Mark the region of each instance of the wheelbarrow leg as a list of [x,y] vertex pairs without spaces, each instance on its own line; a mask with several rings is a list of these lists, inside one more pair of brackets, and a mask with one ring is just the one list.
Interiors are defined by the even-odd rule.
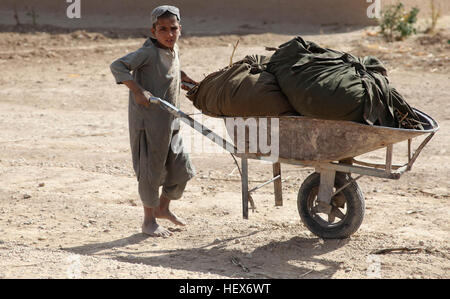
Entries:
[[332,208],[331,203],[331,198],[333,194],[333,190],[335,181],[336,170],[330,170],[320,169],[320,182],[318,194],[318,201],[320,212],[323,212],[329,214]]
[[277,180],[274,181],[274,188],[275,202],[275,206],[281,206],[283,205],[282,192],[281,170],[281,166],[279,162],[275,162],[277,163],[273,163],[273,177],[280,176]]
[[248,159],[246,158],[241,158],[242,178],[241,177],[242,185],[242,197],[243,217],[244,219],[248,219],[248,202],[249,198],[248,187]]

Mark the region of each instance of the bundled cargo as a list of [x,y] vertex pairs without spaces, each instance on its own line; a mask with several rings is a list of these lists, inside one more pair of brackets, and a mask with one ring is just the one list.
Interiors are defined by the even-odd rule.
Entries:
[[419,117],[395,88],[391,87],[386,75],[387,71],[380,60],[371,56],[360,58],[347,53],[321,47],[313,42],[303,40],[300,36],[281,45],[272,56],[251,55],[223,69],[209,75],[197,86],[188,92],[187,96],[197,108],[207,115],[215,117],[227,116],[234,117],[300,115],[323,119],[353,121],[373,125],[412,129],[423,129]]
[[194,106],[207,115],[216,117],[225,116],[235,117],[296,115],[294,108],[290,105],[286,97],[281,91],[276,79],[274,75],[265,71],[268,62],[271,57],[256,55],[246,56],[246,57],[230,66],[209,75],[196,87],[188,92],[187,97],[193,102]]
[[[267,66],[267,71],[275,75],[281,89],[297,112],[306,116],[325,119],[354,121],[374,125],[409,128],[414,129],[422,129],[419,118],[398,92],[390,86],[386,74],[386,69],[377,58],[369,56],[362,58],[356,57],[350,54],[321,47],[312,42],[304,41],[301,37],[297,37],[292,40],[280,46],[272,56]],[[404,122],[407,117],[408,122]]]

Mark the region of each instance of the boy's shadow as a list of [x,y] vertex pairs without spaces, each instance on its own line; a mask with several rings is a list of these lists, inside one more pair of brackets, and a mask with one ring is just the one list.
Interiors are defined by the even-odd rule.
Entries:
[[[121,262],[154,266],[194,272],[200,272],[220,275],[226,277],[265,278],[330,278],[340,268],[340,263],[320,256],[326,253],[333,251],[348,243],[349,239],[339,240],[327,240],[321,241],[317,238],[294,237],[285,241],[273,241],[265,245],[256,248],[251,252],[245,252],[240,249],[231,249],[226,247],[237,242],[245,242],[245,238],[263,231],[256,231],[248,234],[237,236],[195,248],[169,250],[159,249],[143,251],[120,249],[129,245],[137,244],[151,238],[140,233],[134,234],[128,237],[109,242],[97,243],[62,249],[70,252],[83,255],[99,255],[106,256]],[[114,248],[114,252],[98,254],[98,252],[107,250]]]
[[100,243],[96,243],[85,245],[67,248],[61,248],[64,250],[74,253],[82,255],[96,255],[97,252],[102,251],[109,249],[119,248],[124,247],[131,245],[137,244],[152,237],[145,235],[141,233],[137,233],[128,237],[120,239],[113,241]]

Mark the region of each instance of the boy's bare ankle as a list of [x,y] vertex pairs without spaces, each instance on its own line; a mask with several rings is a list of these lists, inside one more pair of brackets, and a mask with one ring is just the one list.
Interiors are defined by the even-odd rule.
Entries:
[[165,228],[161,226],[155,221],[147,221],[146,223],[145,219],[142,225],[142,233],[152,236],[157,237],[167,237],[173,234],[170,231]]
[[168,209],[162,209],[164,210],[158,209],[156,210],[155,211],[155,217],[161,219],[165,219],[169,220],[176,225],[185,226],[186,224],[185,220],[179,217],[173,213]]

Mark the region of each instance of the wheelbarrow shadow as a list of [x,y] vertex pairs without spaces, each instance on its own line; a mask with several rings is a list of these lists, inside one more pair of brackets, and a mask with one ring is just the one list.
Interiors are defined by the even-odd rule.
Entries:
[[97,243],[68,248],[63,248],[63,250],[82,255],[92,255],[104,257],[127,263],[138,264],[209,274],[216,274],[228,278],[269,278],[282,279],[315,278],[331,278],[339,269],[341,263],[322,257],[328,252],[334,251],[348,243],[349,239],[337,240],[322,240],[318,238],[295,237],[284,241],[273,241],[248,252],[237,249],[229,248],[237,240],[245,240],[245,238],[263,231],[257,231],[248,234],[236,236],[223,240],[194,248],[166,250],[157,248],[143,251],[127,250],[127,246],[142,243],[147,248],[146,240],[156,240],[140,233],[109,242]]

